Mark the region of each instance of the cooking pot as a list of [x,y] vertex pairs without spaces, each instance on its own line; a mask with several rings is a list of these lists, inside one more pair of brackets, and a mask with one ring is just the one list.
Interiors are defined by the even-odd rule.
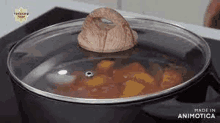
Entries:
[[[97,53],[88,51],[82,48],[78,44],[77,37],[81,30],[84,19],[78,19],[56,24],[40,30],[26,37],[14,44],[9,53],[7,61],[8,73],[13,86],[21,114],[23,122],[38,123],[72,122],[85,123],[117,123],[132,122],[141,110],[142,111],[151,114],[174,118],[178,117],[177,112],[187,112],[195,108],[211,106],[216,109],[217,113],[220,111],[218,102],[203,102],[206,97],[195,98],[199,100],[194,100],[193,97],[198,97],[210,84],[219,94],[219,79],[215,72],[211,62],[211,52],[209,46],[202,38],[178,25],[153,20],[143,19],[126,19],[129,23],[131,28],[138,33],[138,45],[128,50],[114,53]],[[112,58],[114,59],[123,58],[126,62],[132,60],[138,60],[142,62],[145,67],[149,67],[149,62],[157,63],[161,65],[170,63],[181,64],[194,73],[191,77],[186,79],[183,83],[156,93],[124,98],[104,99],[79,98],[54,93],[53,89],[53,82],[57,84],[62,84],[62,81],[67,81],[71,79],[68,75],[76,70],[85,72],[89,70],[94,66],[90,60],[105,58]],[[157,103],[161,103],[162,107],[154,108]],[[175,109],[175,113],[169,112],[169,110],[173,111]],[[156,112],[161,110],[166,109],[161,112]],[[47,75],[50,75],[48,80]],[[177,110],[178,107],[182,110]]]

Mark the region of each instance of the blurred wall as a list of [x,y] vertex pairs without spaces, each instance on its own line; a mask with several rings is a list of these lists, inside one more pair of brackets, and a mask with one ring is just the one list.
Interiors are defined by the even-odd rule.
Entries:
[[158,17],[172,20],[182,22],[199,25],[203,26],[203,22],[204,14],[209,3],[209,0],[74,0],[77,1],[84,2],[92,4],[101,5],[110,7],[120,9],[127,11],[131,11],[133,12],[145,14]]
[[86,3],[98,5],[110,7],[116,9],[117,7],[117,1],[119,0],[74,0],[72,1],[77,1]]

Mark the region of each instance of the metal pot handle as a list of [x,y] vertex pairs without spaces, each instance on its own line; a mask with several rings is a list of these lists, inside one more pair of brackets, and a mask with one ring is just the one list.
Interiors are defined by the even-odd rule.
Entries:
[[211,70],[210,74],[213,78],[213,81],[210,81],[210,85],[220,96],[220,79],[217,74],[215,69],[214,68],[213,66],[212,68],[212,72]]
[[[188,103],[177,101],[176,97],[173,98],[165,101],[154,104],[150,104],[145,105],[142,109],[145,113],[158,117],[162,118],[177,119],[179,119],[177,118],[183,115],[181,114],[190,114],[203,113],[207,114],[210,113],[207,116],[211,117],[213,113],[217,118],[217,115],[220,115],[220,96],[217,97],[217,98],[207,101],[200,103]],[[208,73],[211,77],[209,85],[210,86],[219,94],[220,94],[220,79],[217,74],[213,66],[211,66],[211,68],[210,73]]]

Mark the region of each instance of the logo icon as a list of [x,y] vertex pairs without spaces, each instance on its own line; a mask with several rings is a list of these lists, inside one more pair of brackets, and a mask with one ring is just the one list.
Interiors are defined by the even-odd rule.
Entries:
[[27,20],[27,18],[29,14],[27,11],[27,9],[23,9],[21,6],[19,9],[15,9],[14,15],[15,19],[15,21],[17,21],[21,23]]

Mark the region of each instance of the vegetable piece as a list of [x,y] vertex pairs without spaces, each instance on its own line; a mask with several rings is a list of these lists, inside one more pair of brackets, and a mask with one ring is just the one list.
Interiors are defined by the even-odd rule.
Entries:
[[113,66],[115,62],[114,61],[106,60],[102,60],[101,62],[97,64],[97,68],[96,69],[99,74],[107,74],[111,76],[113,72]]
[[135,73],[134,76],[135,79],[140,80],[141,80],[147,83],[154,84],[154,78],[150,75],[147,73]]
[[87,85],[92,87],[97,86],[103,85],[103,84],[107,83],[111,83],[112,81],[110,78],[105,75],[96,75],[98,76],[94,76],[91,80],[90,78],[86,83]]
[[162,81],[161,86],[163,89],[169,88],[181,83],[182,81],[182,75],[174,70],[165,70],[165,72],[164,72]]
[[126,85],[124,86],[126,86],[123,92],[123,95],[120,97],[129,97],[139,95],[137,94],[141,93],[141,91],[146,87],[144,85],[139,83],[135,81],[130,80],[125,83]]

